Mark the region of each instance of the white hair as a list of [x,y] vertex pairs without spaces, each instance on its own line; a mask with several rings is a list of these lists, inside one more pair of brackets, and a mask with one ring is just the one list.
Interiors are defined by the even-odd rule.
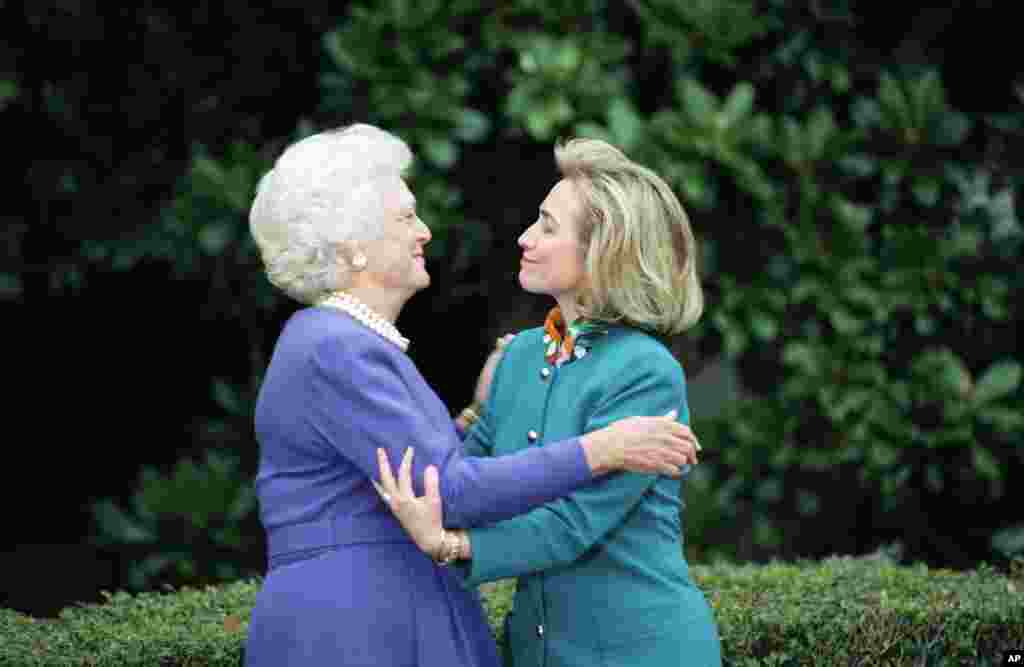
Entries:
[[412,152],[403,140],[379,128],[365,124],[355,124],[309,136],[287,147],[270,171],[260,179],[249,216],[250,230],[257,244],[270,282],[300,302],[312,303],[330,291],[344,288],[350,278],[347,268],[337,260],[337,244],[344,241],[371,240],[380,236],[382,228],[383,197],[412,162]]

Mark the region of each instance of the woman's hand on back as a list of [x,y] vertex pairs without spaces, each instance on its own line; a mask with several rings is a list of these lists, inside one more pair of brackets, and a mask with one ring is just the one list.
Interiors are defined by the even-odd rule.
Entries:
[[425,496],[417,497],[412,484],[412,465],[414,454],[412,447],[405,451],[399,470],[399,477],[396,483],[387,454],[382,448],[377,450],[381,483],[371,480],[385,503],[420,550],[434,558],[438,555],[442,546],[444,536],[442,503],[439,486],[439,475],[435,466],[428,466],[424,473]]
[[587,434],[581,438],[587,460],[594,475],[600,475],[620,470],[651,474],[663,474],[678,478],[682,473],[682,466],[698,464],[697,452],[702,448],[689,427],[676,421],[676,411],[674,410],[664,417],[630,417],[619,420],[602,429]]

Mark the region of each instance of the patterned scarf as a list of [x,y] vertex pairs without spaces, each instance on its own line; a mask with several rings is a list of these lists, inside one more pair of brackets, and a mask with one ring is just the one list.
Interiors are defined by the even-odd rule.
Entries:
[[607,326],[602,323],[590,321],[579,318],[571,325],[567,327],[560,309],[557,305],[549,313],[544,324],[545,335],[543,340],[546,345],[545,357],[548,362],[557,366],[583,357],[588,353],[590,346],[587,339],[595,335],[607,333]]

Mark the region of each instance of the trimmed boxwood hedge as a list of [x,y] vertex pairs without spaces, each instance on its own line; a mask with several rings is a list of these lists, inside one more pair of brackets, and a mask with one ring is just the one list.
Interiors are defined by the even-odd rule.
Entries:
[[[719,625],[725,665],[999,665],[1006,650],[1024,648],[1024,574],[1019,567],[1006,575],[986,566],[967,572],[898,566],[885,559],[834,557],[818,562],[692,566],[692,576],[710,601]],[[126,593],[107,594],[107,603],[66,608],[56,619],[37,619],[0,608],[0,664],[20,667],[87,666],[235,667],[240,664],[249,614],[261,581],[245,580],[223,586],[133,595]],[[490,623],[500,639],[502,621],[510,607],[515,582],[507,580],[480,587]]]

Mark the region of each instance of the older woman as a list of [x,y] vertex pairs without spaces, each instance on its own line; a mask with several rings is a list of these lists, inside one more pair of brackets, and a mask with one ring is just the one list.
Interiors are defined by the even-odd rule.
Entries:
[[252,613],[244,658],[248,667],[306,667],[366,665],[400,667],[451,665],[494,667],[497,657],[480,603],[452,573],[418,551],[371,487],[379,449],[396,457],[405,451],[408,472],[415,447],[417,475],[429,464],[444,485],[443,509],[451,526],[479,525],[511,517],[588,485],[597,477],[618,469],[678,473],[678,467],[695,461],[692,436],[686,428],[663,416],[624,420],[581,437],[572,433],[546,447],[492,460],[464,456],[459,430],[405,353],[408,342],[393,325],[405,301],[429,283],[423,252],[431,234],[416,214],[415,199],[401,178],[412,156],[403,141],[375,127],[356,125],[302,139],[288,148],[260,182],[249,220],[271,282],[308,307],[295,312],[280,334],[256,403],[255,423],[261,454],[256,482],[262,522],[267,532],[270,567]]
[[[664,180],[602,141],[575,140],[555,148],[562,177],[541,205],[538,219],[518,240],[523,252],[519,281],[526,291],[550,295],[557,303],[543,327],[520,332],[509,345],[496,371],[489,398],[467,438],[467,446],[482,454],[497,456],[548,449],[572,433],[589,433],[621,418],[678,409],[688,419],[683,370],[660,338],[688,329],[702,313],[702,294],[696,274],[694,238],[684,210]],[[382,495],[423,550],[441,550],[457,561],[469,585],[518,576],[514,607],[506,619],[507,650],[515,667],[719,666],[721,662],[719,640],[709,605],[689,576],[682,545],[680,483],[656,474],[623,473],[612,475],[521,516],[464,530],[443,531],[436,473],[429,471],[426,496],[415,497],[408,465],[402,465],[397,485],[388,462],[381,457]]]

